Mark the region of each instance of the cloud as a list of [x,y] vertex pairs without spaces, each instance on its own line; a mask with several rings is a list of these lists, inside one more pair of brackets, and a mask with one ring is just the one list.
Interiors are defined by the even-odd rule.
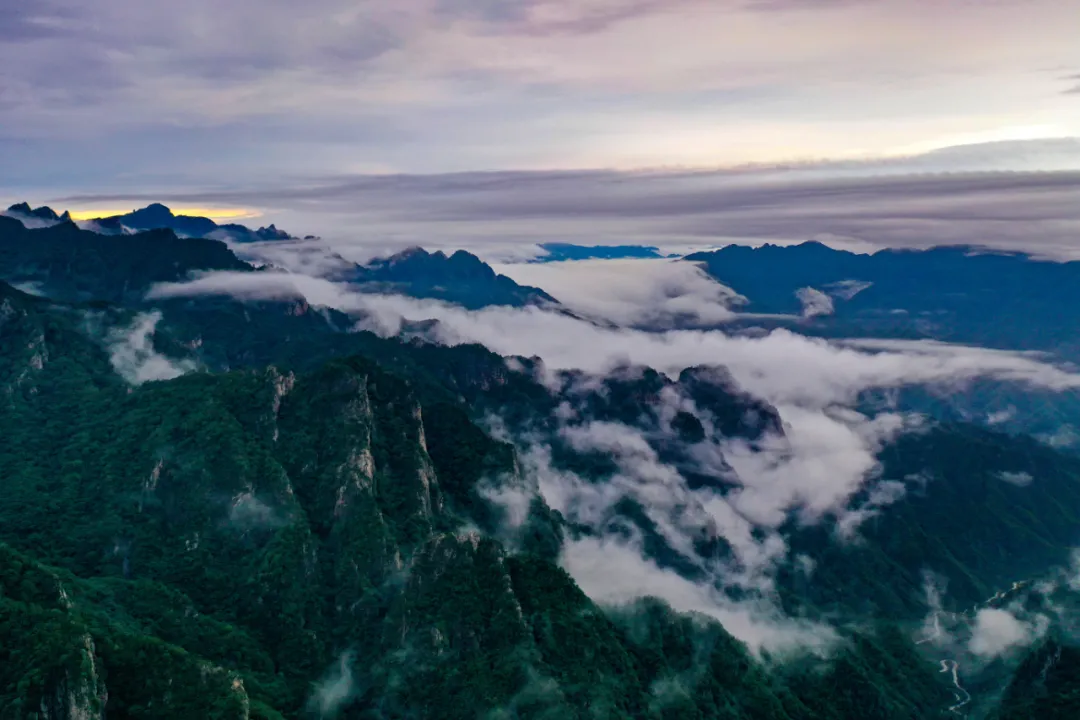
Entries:
[[901,500],[907,494],[907,485],[903,482],[892,480],[885,480],[873,486],[866,501],[856,508],[845,513],[838,518],[836,528],[837,535],[842,539],[849,540],[854,538],[859,526],[867,520],[880,514],[883,509]]
[[845,300],[850,300],[862,291],[871,287],[874,283],[863,281],[850,279],[830,284],[827,288],[830,295]]
[[978,610],[969,644],[969,650],[981,659],[986,660],[1001,656],[1013,650],[1027,646],[1046,633],[1049,620],[1043,616],[1038,616],[1032,621],[1023,621],[1007,610],[991,608]]
[[307,299],[310,304],[333,307],[346,311],[354,311],[364,307],[363,296],[343,285],[319,278],[301,274],[278,271],[264,271],[255,273],[235,272],[196,273],[191,280],[177,283],[162,283],[154,286],[147,294],[147,299],[162,299],[174,297],[209,296],[227,296],[250,301]]
[[730,440],[721,445],[722,455],[734,470],[740,485],[726,501],[757,526],[775,528],[783,524],[791,510],[799,510],[803,522],[815,523],[828,514],[844,515],[839,525],[841,535],[849,535],[871,511],[897,499],[893,483],[875,485],[867,503],[853,515],[844,514],[848,502],[880,471],[875,455],[886,442],[918,426],[917,421],[894,414],[882,414],[872,418],[837,407],[821,410],[809,409],[795,405],[781,405],[777,408],[784,423],[785,436],[769,437],[753,446],[742,440]]
[[627,604],[644,597],[659,597],[678,611],[699,613],[718,620],[728,632],[757,652],[764,650],[779,654],[798,652],[825,653],[838,638],[830,627],[786,617],[772,606],[762,601],[734,602],[703,584],[694,584],[672,571],[661,569],[653,562],[642,557],[639,549],[613,541],[588,538],[566,543],[560,562],[587,595],[600,604],[617,606]]
[[357,689],[352,667],[354,657],[352,652],[341,653],[336,663],[314,687],[313,694],[309,701],[309,707],[315,711],[322,720],[336,717],[345,704],[354,697]]
[[128,382],[135,385],[150,381],[169,380],[196,369],[196,363],[190,360],[173,360],[155,350],[153,343],[153,338],[156,327],[162,317],[159,311],[138,314],[129,327],[112,329],[106,342],[113,368]]
[[[584,424],[563,426],[560,435],[578,452],[598,452],[611,457],[618,467],[618,472],[604,483],[605,489],[597,494],[577,481],[571,485],[576,500],[568,507],[563,496],[557,500],[570,517],[577,517],[594,526],[603,525],[618,501],[625,497],[632,498],[639,504],[667,545],[692,563],[696,554],[694,542],[715,539],[718,531],[716,523],[705,504],[709,494],[694,495],[690,490],[683,476],[672,466],[662,462],[642,431],[619,423],[605,422],[589,422]],[[550,488],[550,479],[547,485],[540,484],[542,491]],[[566,496],[565,488],[559,495]]]
[[547,263],[521,263],[497,265],[494,269],[521,284],[542,288],[571,310],[582,316],[625,326],[651,328],[668,328],[684,324],[711,325],[727,322],[737,317],[732,309],[747,302],[731,289],[717,282],[692,263],[645,259],[571,261]]
[[1051,447],[1058,448],[1069,448],[1076,447],[1080,442],[1080,435],[1074,427],[1070,425],[1063,425],[1054,432],[1049,434],[1040,435],[1038,438]]
[[[722,362],[738,386],[777,407],[785,427],[784,437],[767,437],[753,445],[732,438],[715,447],[705,443],[693,449],[695,461],[715,474],[733,473],[737,487],[728,500],[736,514],[764,527],[777,527],[791,510],[798,510],[808,522],[844,510],[846,503],[876,477],[876,450],[897,434],[917,427],[911,418],[889,413],[871,417],[849,410],[864,391],[925,384],[952,388],[986,377],[1054,390],[1075,392],[1080,386],[1080,377],[1044,362],[1035,355],[920,341],[851,341],[832,343],[782,330],[751,337],[708,331],[675,331],[659,333],[604,327],[540,308],[492,308],[472,313],[441,303],[378,295],[359,295],[328,281],[281,273],[208,274],[186,284],[158,286],[152,294],[158,296],[224,292],[246,298],[293,297],[301,291],[312,304],[329,304],[344,310],[364,313],[363,326],[393,335],[405,320],[437,319],[433,332],[445,343],[478,342],[503,355],[540,356],[548,369],[578,369],[601,376],[619,364],[651,366],[674,377],[686,367]],[[626,459],[622,466],[625,479],[648,476],[649,483],[678,482],[670,468],[661,467],[641,431],[623,426],[595,424],[565,428],[566,440]]]
[[796,291],[796,295],[803,306],[802,317],[809,318],[834,314],[835,307],[832,298],[828,295],[816,289],[809,287],[805,287]]
[[1025,487],[1031,484],[1034,479],[1032,475],[1026,472],[1017,472],[1001,471],[995,476],[1002,481],[1020,487]]
[[233,498],[229,505],[229,523],[241,531],[246,531],[254,529],[282,527],[285,523],[285,519],[277,510],[255,496],[252,492],[248,491]]
[[[327,304],[363,316],[362,325],[392,336],[406,320],[435,319],[434,336],[445,343],[478,342],[501,354],[543,357],[543,378],[554,392],[562,391],[559,368],[586,372],[577,378],[579,393],[565,392],[552,437],[512,437],[519,448],[525,486],[491,496],[519,526],[535,492],[575,525],[590,528],[595,535],[565,545],[563,563],[587,593],[604,602],[619,603],[648,594],[662,597],[679,609],[704,612],[721,620],[732,633],[759,649],[817,633],[777,613],[772,595],[775,569],[790,558],[783,530],[789,518],[805,524],[833,521],[840,541],[855,538],[860,523],[902,498],[909,480],[883,477],[875,455],[899,434],[921,429],[919,418],[896,413],[864,414],[852,409],[864,391],[926,384],[954,389],[984,377],[1055,390],[1077,391],[1079,376],[1043,361],[1042,356],[928,342],[862,340],[835,342],[805,337],[786,330],[750,336],[711,330],[653,332],[604,326],[541,308],[492,308],[471,312],[443,303],[393,296],[356,294],[340,284],[295,274],[263,272],[238,274],[210,273],[186,283],[157,286],[151,296],[175,296],[224,293],[250,299],[305,296],[311,304]],[[650,415],[629,424],[589,420],[577,405],[583,390],[601,388],[601,379],[616,367],[649,366],[676,377],[686,367],[722,363],[738,386],[775,406],[783,424],[783,434],[770,434],[754,442],[715,436],[708,413],[671,390],[655,397]],[[615,472],[604,482],[592,482],[552,465],[550,444],[556,440],[585,453],[599,452],[612,460]],[[695,412],[707,430],[705,440],[684,447],[680,468],[664,458],[653,445],[669,431],[671,418],[678,411]],[[627,499],[641,507],[654,534],[680,558],[644,556],[644,529],[621,518],[620,504]],[[689,487],[683,468],[722,480],[727,492]],[[719,540],[731,551],[702,557],[697,544]],[[612,310],[630,318],[637,299],[630,294],[626,309]],[[725,593],[738,590],[748,602],[733,604]]]
[[59,220],[50,220],[20,213],[8,211],[0,211],[0,216],[9,217],[18,220],[28,229],[36,229],[52,227],[60,222]]

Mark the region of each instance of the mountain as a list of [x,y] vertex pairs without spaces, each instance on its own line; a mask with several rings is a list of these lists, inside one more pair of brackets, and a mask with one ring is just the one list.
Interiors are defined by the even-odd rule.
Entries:
[[[265,241],[294,240],[293,236],[273,226],[256,230],[232,223],[221,225],[209,218],[190,215],[174,215],[171,209],[160,203],[153,203],[123,215],[113,215],[89,220],[96,231],[111,234],[119,234],[152,230],[171,230],[178,235],[190,237],[202,237],[215,236],[220,240],[226,239],[240,243],[252,243]],[[62,220],[71,218],[68,214],[57,216],[50,208],[38,208],[35,213],[45,212],[53,216],[44,219]],[[27,214],[16,208],[29,208],[26,202],[9,208],[9,213],[14,215]]]
[[178,281],[186,278],[191,271],[218,270],[246,271],[252,268],[235,257],[221,241],[196,238],[180,238],[170,229],[153,230],[131,235],[103,235],[81,229],[69,220],[45,228],[29,229],[13,218],[0,216],[0,277],[10,283],[29,283],[37,286],[44,292],[59,299],[116,301],[140,297],[153,283]]
[[532,262],[554,262],[593,259],[648,259],[670,257],[662,255],[656,247],[635,245],[593,246],[588,246],[565,243],[542,243],[539,247],[544,250],[545,254],[537,258]]
[[1062,642],[1061,638],[1049,638],[1028,654],[1005,692],[1001,706],[993,720],[1020,720],[1028,718],[1037,718],[1049,720],[1063,720],[1077,716],[1080,711],[1080,648]]
[[[48,227],[28,228],[14,217],[0,216],[0,278],[12,283],[34,287],[58,299],[118,301],[122,295],[134,302],[155,283],[183,281],[197,271],[255,271],[255,267],[239,259],[221,240],[182,236],[199,226],[182,225],[179,229],[163,228],[130,233],[104,234],[79,228],[72,221],[62,221]],[[458,251],[449,256],[415,248],[361,266],[343,260],[336,278],[362,292],[396,294],[455,303],[471,309],[500,305],[517,307],[558,303],[540,288],[519,285],[506,276],[497,275],[491,267],[469,252]],[[151,206],[140,218],[161,218],[172,215],[165,206]],[[262,237],[284,239],[288,236],[272,227],[256,231]],[[219,231],[232,226],[218,226]]]
[[1080,345],[1071,329],[1080,318],[1080,262],[1051,262],[1024,255],[963,246],[939,247],[926,250],[884,250],[868,255],[833,249],[819,242],[783,247],[768,244],[758,248],[733,245],[716,251],[690,254],[683,259],[700,264],[710,275],[749,299],[749,312],[799,314],[805,307],[798,294],[809,287],[826,297],[826,311],[800,326],[800,331],[832,337],[856,336],[924,338],[1010,349],[1051,351],[1080,358]]
[[146,207],[126,214],[99,218],[91,220],[101,229],[107,232],[116,233],[161,229],[169,229],[182,236],[201,238],[213,235],[222,236],[236,242],[251,242],[285,240],[293,239],[292,236],[272,225],[253,230],[243,225],[233,223],[220,225],[208,218],[184,215],[175,215],[165,204],[153,203]]
[[344,278],[362,291],[406,295],[418,298],[435,299],[458,304],[468,309],[476,309],[496,305],[519,307],[530,305],[553,303],[558,302],[539,288],[519,285],[509,278],[495,273],[493,269],[473,254],[460,250],[448,256],[441,251],[431,253],[417,247],[357,267]]
[[31,221],[39,221],[47,223],[54,223],[70,220],[70,215],[66,212],[59,216],[51,207],[43,206],[34,209],[26,202],[11,205],[4,214],[17,219],[23,219]]
[[175,216],[168,207],[159,203],[154,203],[144,208],[135,210],[126,214],[93,219],[101,228],[115,232],[121,232],[125,227],[131,230],[140,231],[155,229],[170,229],[178,234],[193,237],[205,237],[218,228],[217,224],[208,218],[189,216]]

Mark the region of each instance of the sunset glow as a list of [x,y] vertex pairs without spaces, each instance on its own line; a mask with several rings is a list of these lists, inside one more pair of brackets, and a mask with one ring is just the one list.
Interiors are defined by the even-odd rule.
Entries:
[[[227,220],[225,221],[256,218],[262,215],[261,211],[250,208],[221,208],[199,207],[181,207],[172,209],[174,215],[206,217],[215,220]],[[70,215],[73,220],[82,221],[121,215],[131,212],[133,208],[106,208],[102,209],[69,210]]]

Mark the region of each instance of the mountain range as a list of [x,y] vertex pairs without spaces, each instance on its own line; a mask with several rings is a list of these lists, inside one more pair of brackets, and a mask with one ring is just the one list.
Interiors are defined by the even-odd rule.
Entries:
[[[357,314],[311,304],[304,296],[156,295],[147,291],[211,272],[230,279],[277,272],[246,263],[223,242],[164,227],[120,236],[89,232],[57,216],[52,227],[30,229],[12,218],[0,218],[0,714],[14,718],[591,718],[860,719],[1075,717],[1080,704],[1076,641],[1068,620],[1070,564],[1080,525],[1080,457],[1027,435],[929,415],[918,430],[885,436],[875,451],[877,488],[908,487],[898,498],[855,493],[844,513],[863,513],[857,541],[838,541],[840,518],[826,524],[795,516],[738,534],[700,513],[699,498],[733,502],[748,490],[732,478],[756,457],[779,463],[772,444],[799,452],[786,412],[745,389],[718,362],[667,373],[629,362],[604,373],[549,368],[539,357],[503,357],[477,344],[446,345],[355,330]],[[689,257],[764,313],[797,313],[801,287],[833,292],[835,315],[811,319],[860,326],[885,306],[937,313],[956,338],[977,342],[992,324],[968,320],[1009,273],[1030,272],[1010,304],[1046,313],[1048,292],[1067,305],[1070,265],[1048,266],[1020,257],[892,253],[879,262],[912,263],[911,275],[898,279],[865,259],[812,246]],[[412,250],[346,270],[334,279],[361,290],[452,302],[468,310],[500,305],[521,312],[560,312],[554,297],[501,276],[473,255]],[[735,639],[746,613],[797,638],[805,653]],[[664,579],[667,596],[605,599],[603,584],[626,585],[645,572]],[[981,653],[1003,613],[1030,637],[991,654]],[[747,547],[772,552],[771,532],[788,550],[768,578],[753,574]],[[1003,330],[999,344],[1028,342],[1019,329]],[[1069,343],[1062,330],[1038,348],[1061,350]],[[583,553],[591,548],[597,568],[582,572]],[[642,550],[628,566],[625,547]]]
[[[122,234],[142,231],[170,229],[180,236],[201,238],[210,237],[240,242],[276,241],[294,239],[290,234],[271,225],[253,230],[243,225],[232,223],[220,225],[209,218],[189,215],[175,215],[165,204],[153,203],[143,208],[134,210],[126,214],[107,216],[90,219],[84,222],[95,231],[104,234]],[[56,223],[70,220],[70,214],[66,211],[62,214],[58,214],[46,205],[32,210],[28,203],[22,202],[9,207],[6,214],[17,219],[34,219],[45,222]]]
[[[765,245],[757,248],[733,245],[718,250],[687,255],[683,260],[698,263],[713,277],[750,300],[745,309],[757,313],[808,314],[812,322],[802,330],[833,337],[842,336],[924,338],[1008,349],[1039,350],[1080,358],[1080,348],[1073,330],[1080,316],[1080,263],[1037,259],[1022,253],[995,251],[966,246],[950,246],[921,250],[882,250],[868,255],[835,249],[816,241],[794,246]],[[816,298],[819,304],[807,313],[809,298]]]

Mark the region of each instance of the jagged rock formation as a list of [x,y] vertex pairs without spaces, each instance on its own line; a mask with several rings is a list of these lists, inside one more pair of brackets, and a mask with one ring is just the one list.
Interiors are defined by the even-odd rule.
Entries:
[[70,214],[66,211],[59,216],[51,207],[43,206],[36,208],[32,208],[27,202],[21,202],[13,205],[8,208],[5,214],[16,219],[24,220],[48,224],[70,221]]

